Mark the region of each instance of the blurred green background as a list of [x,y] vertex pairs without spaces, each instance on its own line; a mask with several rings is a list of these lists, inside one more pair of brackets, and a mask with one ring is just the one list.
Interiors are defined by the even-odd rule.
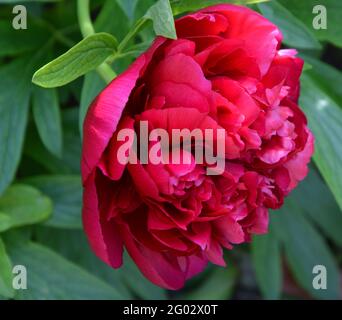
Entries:
[[[316,136],[316,150],[309,175],[287,199],[283,208],[271,214],[270,234],[256,237],[252,243],[238,246],[226,253],[227,269],[210,266],[200,275],[189,281],[184,289],[177,292],[169,292],[153,285],[141,275],[130,259],[126,255],[124,267],[119,270],[109,268],[96,258],[90,250],[82,230],[81,218],[82,192],[79,169],[81,146],[80,128],[88,105],[106,83],[100,73],[94,70],[61,87],[46,90],[31,83],[32,76],[37,69],[65,52],[82,40],[87,31],[79,25],[76,0],[44,1],[19,1],[26,6],[28,17],[26,30],[15,30],[12,25],[15,15],[12,8],[19,2],[10,0],[0,0],[0,299],[264,299],[341,299],[342,235],[342,75],[341,71],[342,61],[342,1],[338,0],[219,1],[211,0],[170,0],[173,12],[175,16],[211,4],[223,2],[246,4],[259,12],[278,25],[284,35],[284,47],[296,48],[305,61],[300,104],[307,114],[309,126]],[[137,22],[156,1],[150,0],[92,0],[89,5],[95,32],[106,32],[114,36],[118,43],[129,38],[120,56],[105,67],[107,76],[110,68],[119,74],[151,43],[156,33],[172,36],[172,14],[163,7],[152,17],[154,24],[150,21],[136,31]],[[18,264],[27,267],[27,290],[12,289],[13,266]],[[315,290],[312,286],[314,265],[324,265],[327,270],[327,290]],[[318,15],[312,11],[316,5],[324,5],[327,13],[327,29],[314,30],[313,19]],[[90,65],[87,70],[95,69],[97,65]],[[89,3],[83,0],[83,6]]]

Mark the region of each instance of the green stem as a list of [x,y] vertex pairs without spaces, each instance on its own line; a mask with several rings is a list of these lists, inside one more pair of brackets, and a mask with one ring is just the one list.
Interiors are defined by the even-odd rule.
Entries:
[[98,73],[105,81],[107,83],[111,82],[117,75],[111,67],[111,66],[106,63],[102,63],[96,70]]
[[91,20],[90,13],[90,9],[89,11],[90,5],[89,0],[77,0],[77,11],[80,28],[82,34],[84,38],[89,36],[95,33],[95,31]]
[[[79,24],[82,35],[85,38],[96,33],[92,23],[90,13],[90,5],[89,0],[77,0],[77,11]],[[108,83],[112,80],[117,76],[115,72],[113,70],[107,63],[103,63],[96,69],[100,76]]]
[[126,47],[129,43],[134,37],[141,29],[147,21],[147,19],[141,18],[135,24],[131,30],[124,38],[120,43],[118,47],[118,54],[122,53]]

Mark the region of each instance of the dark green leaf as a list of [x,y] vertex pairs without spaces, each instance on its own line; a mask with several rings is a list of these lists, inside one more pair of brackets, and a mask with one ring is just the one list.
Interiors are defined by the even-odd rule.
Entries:
[[52,210],[52,205],[50,199],[49,199],[34,188],[23,184],[15,184],[17,185],[10,186],[0,198],[0,231],[4,231],[14,227],[29,225],[40,222],[47,219],[50,215]]
[[8,65],[0,67],[0,195],[4,190],[10,184],[15,174],[20,159],[28,115],[30,91],[31,89],[27,70],[28,58],[23,59],[18,59]]
[[[124,36],[128,33],[129,29],[129,21],[122,8],[115,0],[106,0],[94,24],[95,32],[107,32],[113,34],[117,39],[121,41]],[[130,3],[130,1],[123,1],[126,5]],[[113,19],[113,13],[115,13],[115,19]]]
[[73,300],[86,299],[118,299],[122,298],[121,294],[103,281],[97,278],[83,269],[67,260],[53,251],[39,244],[30,242],[25,245],[9,246],[8,251],[13,263],[23,265],[27,268],[27,290],[20,290],[15,298],[20,299],[41,300],[62,299],[69,299]]
[[[322,40],[326,40],[331,42],[338,46],[342,47],[342,28],[341,19],[342,5],[342,1],[338,0],[307,0],[303,1],[293,0],[280,0],[280,2],[289,10],[300,20],[313,32],[317,39]],[[325,6],[327,13],[327,29],[321,29],[317,30],[313,28],[313,20],[318,14],[313,13],[313,9],[316,5]]]
[[39,242],[50,248],[61,255],[68,260],[80,266],[95,276],[105,281],[108,285],[113,287],[126,299],[133,299],[133,294],[129,291],[122,275],[123,271],[122,268],[118,269],[114,269],[110,267],[95,256],[91,249],[83,231],[79,230],[66,230],[40,226],[41,227],[36,228],[35,236]]
[[78,118],[78,108],[69,108],[71,109],[64,110],[62,114],[63,134],[63,155],[61,159],[54,156],[40,143],[38,135],[32,127],[29,128],[25,148],[25,154],[26,154],[40,164],[50,172],[56,174],[76,174],[80,173],[80,166],[81,144],[78,126],[79,121]]
[[320,43],[316,39],[311,30],[307,28],[305,24],[298,19],[289,11],[279,3],[276,1],[269,1],[271,2],[258,4],[258,6],[264,16],[278,26],[282,32],[284,39],[284,43],[285,43],[296,48],[315,49],[320,49],[321,47]]
[[231,264],[224,268],[220,268],[216,267],[211,270],[201,282],[200,284],[195,285],[189,289],[189,291],[182,295],[182,299],[189,300],[227,300],[232,297],[234,287],[236,282],[237,271],[235,267]]
[[105,33],[97,33],[84,39],[64,54],[39,69],[34,75],[32,81],[36,84],[46,88],[58,87],[66,84],[94,69],[104,62],[110,55],[114,54],[117,45],[117,41],[112,35]]
[[[309,222],[305,218],[301,210],[291,199],[287,199],[285,204],[279,212],[272,215],[276,234],[282,241],[285,251],[286,257],[297,283],[299,284],[314,297],[318,299],[338,299],[340,294],[339,277],[339,271],[333,255],[321,236]],[[323,265],[327,271],[327,290],[315,290],[312,283],[314,278],[313,269],[317,265]]]
[[253,261],[254,266],[256,274],[256,278],[261,291],[264,298],[269,299],[279,299],[281,294],[282,284],[282,270],[280,252],[280,245],[278,239],[274,236],[274,232],[271,227],[268,234],[260,236],[254,236],[251,244]]
[[35,49],[42,46],[49,36],[48,30],[41,28],[35,21],[28,18],[28,22],[29,28],[18,31],[13,28],[11,19],[0,20],[0,57],[4,56],[15,55],[19,54],[26,53]]
[[53,154],[61,158],[62,152],[62,133],[61,118],[57,92],[55,89],[43,89],[36,87],[33,93],[33,114],[37,129],[41,139],[46,148]]
[[0,0],[0,3],[9,4],[21,3],[28,2],[58,2],[63,0]]
[[79,123],[81,137],[82,137],[83,131],[83,124],[88,108],[93,100],[100,92],[105,86],[106,85],[104,80],[94,71],[89,73],[85,76],[83,85],[82,89],[80,106]]
[[333,196],[314,168],[311,169],[308,175],[290,195],[291,199],[296,202],[297,205],[301,207],[301,210],[321,228],[325,234],[342,247],[342,221],[341,212]]
[[82,231],[46,228],[40,227],[37,234],[38,240],[49,246],[63,255],[68,259],[80,265],[99,277],[103,279],[110,285],[114,287],[121,292],[125,292],[125,298],[131,298],[133,292],[136,297],[147,299],[166,299],[166,294],[165,290],[154,285],[142,275],[136,266],[128,256],[124,254],[124,261],[123,265],[120,269],[116,270],[109,267],[100,260],[92,253],[84,234]]
[[123,0],[116,0],[116,1],[120,6],[125,13],[128,18],[132,20],[133,19],[135,10],[138,0],[129,0],[131,1]]

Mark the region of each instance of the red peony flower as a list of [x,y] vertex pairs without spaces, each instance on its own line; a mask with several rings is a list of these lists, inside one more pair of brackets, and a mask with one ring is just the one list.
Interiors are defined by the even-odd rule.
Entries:
[[[116,269],[121,266],[124,247],[145,276],[157,285],[170,289],[180,289],[186,280],[204,269],[208,262],[224,266],[223,248],[231,249],[233,245],[249,241],[252,234],[264,234],[268,228],[268,209],[277,209],[282,205],[284,198],[307,174],[307,165],[313,152],[313,137],[307,126],[306,117],[298,106],[299,82],[303,61],[295,56],[296,50],[280,50],[282,36],[277,27],[256,12],[244,7],[229,5],[219,5],[204,9],[176,20],[177,41],[158,37],[149,49],[136,60],[128,69],[109,84],[92,103],[85,120],[82,165],[84,192],[83,224],[91,246],[99,258]],[[116,154],[124,142],[117,138],[121,129],[132,129],[139,135],[138,128],[142,121],[148,121],[148,131],[159,127],[169,133],[174,129],[225,130],[224,172],[218,175],[207,175],[208,163],[198,164],[190,153],[190,163],[143,163],[139,157],[136,163],[121,164]],[[148,149],[158,142],[149,142]]]

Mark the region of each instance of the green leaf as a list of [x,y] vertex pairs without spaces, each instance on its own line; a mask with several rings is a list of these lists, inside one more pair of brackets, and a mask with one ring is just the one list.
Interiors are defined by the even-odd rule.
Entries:
[[155,33],[158,35],[173,39],[177,39],[174,21],[172,11],[169,0],[158,0],[155,4],[151,6],[144,16],[144,18],[152,20]]
[[306,60],[303,66],[303,71],[302,69],[303,73],[305,71],[311,70],[312,69],[312,65],[308,63],[307,62]]
[[308,27],[298,19],[289,11],[279,3],[276,1],[269,1],[271,2],[258,4],[259,9],[264,16],[275,24],[279,27],[283,35],[285,43],[296,48],[315,49],[321,49],[321,46],[319,42],[315,37],[311,31]]
[[14,290],[12,284],[12,276],[13,278],[12,269],[12,265],[10,259],[7,254],[5,246],[1,238],[0,239],[0,296],[3,296],[7,298],[13,298],[14,294]]
[[92,252],[84,233],[83,230],[79,230],[54,228],[43,226],[39,226],[35,231],[35,237],[37,241],[52,249],[54,251],[58,253],[68,260],[78,265],[98,278],[103,280],[110,286],[115,288],[126,299],[132,299],[133,295],[128,288],[122,275],[123,273],[123,269],[113,269],[96,257],[94,253]]
[[190,287],[188,291],[181,295],[181,299],[190,300],[228,300],[232,296],[235,284],[236,284],[237,269],[231,264],[224,268],[220,268],[216,267],[208,273],[201,283]]
[[68,299],[72,300],[89,299],[122,299],[121,294],[112,287],[107,284],[73,263],[67,260],[53,251],[39,244],[30,242],[24,245],[10,245],[8,249],[9,254],[14,264],[24,265],[27,269],[27,290],[19,290],[15,299],[34,300],[63,300]]
[[324,90],[326,92],[339,104],[339,107],[342,107],[342,72],[341,72],[328,64],[307,55],[302,55],[306,63],[308,62],[313,67],[306,71],[307,75],[308,74],[313,78],[319,81],[320,85]]
[[63,111],[62,114],[63,138],[63,150],[64,150],[62,158],[58,158],[54,156],[49,152],[46,149],[40,142],[38,135],[31,126],[28,129],[25,148],[25,154],[44,167],[49,172],[55,174],[76,174],[80,173],[81,142],[79,135],[78,122],[78,108],[71,108]]
[[52,209],[52,205],[50,199],[40,193],[39,191],[32,187],[21,184],[16,184],[9,187],[0,198],[0,232],[16,227],[34,224],[45,220],[50,216]]
[[[298,284],[314,297],[318,299],[338,299],[340,295],[339,272],[337,264],[332,253],[321,236],[309,222],[305,218],[301,210],[291,199],[287,199],[284,206],[278,212],[273,214],[272,218],[275,228],[276,235],[280,238],[285,249],[285,254],[290,267],[295,278]],[[327,273],[327,290],[317,290],[313,288],[312,282],[314,278],[313,269],[317,265],[322,265],[326,267]]]
[[23,3],[28,2],[58,2],[63,0],[0,0],[0,3],[7,4]]
[[306,113],[308,119],[309,125],[315,136],[315,147],[314,160],[320,171],[335,197],[341,209],[342,207],[342,148],[339,147],[341,143],[340,138],[342,135],[342,110],[322,89],[318,82],[314,81],[310,76],[304,74],[301,79],[301,89],[300,104]]
[[0,57],[16,55],[29,52],[37,48],[42,46],[47,40],[50,35],[47,29],[42,29],[36,22],[28,17],[28,22],[29,28],[18,31],[13,28],[11,19],[0,20]]
[[33,83],[46,88],[58,87],[66,84],[94,69],[104,62],[110,55],[114,54],[117,45],[117,41],[112,35],[105,33],[97,33],[84,39],[65,53],[36,71],[32,79]]
[[82,204],[82,188],[80,176],[72,175],[49,175],[45,176],[38,176],[24,179],[23,182],[31,185],[38,189],[43,193],[50,197],[53,202],[53,212],[51,218],[44,223],[44,225],[60,228],[82,228],[81,214]]
[[80,106],[79,113],[80,111],[79,118],[79,125],[81,137],[82,137],[83,133],[83,124],[86,114],[91,103],[94,99],[106,85],[104,80],[94,71],[85,75],[84,81],[82,89]]
[[269,233],[265,235],[253,237],[253,241],[251,243],[253,263],[255,269],[257,282],[264,298],[269,299],[279,299],[281,294],[282,284],[282,271],[280,251],[280,245],[278,239],[274,235],[273,227],[272,229],[271,227]]
[[[331,42],[337,46],[342,47],[342,36],[341,38],[342,30],[341,18],[342,6],[342,1],[338,0],[307,0],[303,1],[293,0],[279,0],[287,9],[291,11],[293,15],[303,22],[314,34],[318,40],[327,41]],[[313,28],[313,20],[318,14],[313,13],[313,8],[317,5],[322,5],[326,8],[327,14],[327,29],[321,29],[317,30]]]
[[314,221],[320,229],[338,245],[342,247],[342,223],[341,212],[333,196],[328,188],[324,183],[315,169],[311,168],[309,173],[305,180],[300,183],[297,188],[292,191],[290,197],[301,209],[306,216]]
[[186,12],[198,10],[212,5],[220,4],[225,3],[233,4],[246,5],[268,1],[270,0],[203,0],[199,1],[187,0],[170,0],[171,5],[173,12],[174,15],[177,15]]
[[36,87],[33,93],[33,114],[34,118],[37,128],[39,134],[42,141],[45,146],[50,152],[60,158],[62,154],[62,130],[60,110],[59,107],[57,91],[54,89],[43,89]]
[[[129,21],[122,7],[118,3],[118,1],[112,0],[106,0],[100,12],[95,21],[94,26],[96,32],[107,32],[114,35],[117,39],[121,41],[125,35],[129,32]],[[130,6],[131,1],[121,1],[126,7]],[[113,19],[113,13],[115,13],[115,19]]]
[[[138,2],[138,0],[129,0],[131,1],[123,0],[117,0],[115,1],[119,4],[123,11],[130,20],[132,20],[134,16],[135,9]],[[115,2],[113,1],[109,0],[112,2]]]
[[143,17],[139,18],[126,35],[124,39],[120,43],[118,47],[118,53],[119,55],[126,51],[128,45],[135,36],[137,34],[147,25],[147,21],[150,20],[153,22],[153,28],[156,34],[162,36],[173,39],[177,38],[173,16],[169,1],[170,0],[159,0],[151,6],[147,11]]
[[126,296],[124,298],[131,298],[133,296],[145,299],[166,299],[166,291],[163,289],[153,284],[142,275],[134,263],[128,255],[124,253],[124,262],[122,267],[117,270],[109,267],[94,255],[91,251],[83,231],[75,230],[67,230],[43,227],[39,227],[37,234],[37,240],[51,247],[54,250],[60,252],[63,256],[86,269],[95,275],[106,281],[106,283],[114,287]]
[[24,136],[27,123],[29,107],[30,85],[28,74],[28,58],[23,59],[18,59],[11,63],[0,67],[0,154],[0,194],[6,189],[13,179],[20,159]]

